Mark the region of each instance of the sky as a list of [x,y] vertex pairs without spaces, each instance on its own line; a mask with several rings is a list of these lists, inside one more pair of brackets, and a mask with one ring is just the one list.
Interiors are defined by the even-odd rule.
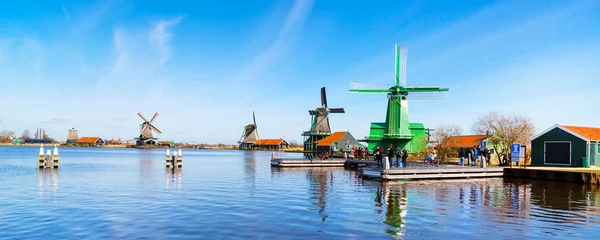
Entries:
[[422,122],[429,128],[452,124],[460,125],[464,134],[470,134],[475,118],[492,110],[502,114],[530,117],[538,133],[556,124],[600,126],[594,98],[600,89],[600,1],[478,1],[312,1],[308,0],[286,1],[116,1],[22,1],[4,2],[0,15],[0,128],[14,131],[19,135],[26,129],[44,128],[51,137],[64,141],[70,128],[78,129],[80,136],[131,139],[139,135],[139,111],[147,118],[158,112],[154,125],[161,130],[160,139],[181,142],[234,144],[239,140],[244,126],[252,122],[252,111],[256,112],[260,138],[285,138],[289,141],[302,141],[301,133],[310,127],[309,110],[320,106],[320,87],[326,87],[329,107],[345,107],[346,114],[330,114],[332,131],[350,131],[357,139],[368,135],[370,122],[385,121],[386,95],[349,93],[350,81],[388,86],[394,82],[394,43],[408,46],[407,84],[411,86],[447,86],[451,90],[447,99],[409,100],[410,122]]

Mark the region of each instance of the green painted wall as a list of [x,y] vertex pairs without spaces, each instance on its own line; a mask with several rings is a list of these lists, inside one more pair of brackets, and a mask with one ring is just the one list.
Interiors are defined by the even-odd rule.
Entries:
[[532,147],[531,166],[564,166],[568,167],[568,165],[544,165],[544,141],[571,141],[571,167],[582,167],[583,165],[582,157],[587,157],[587,142],[569,133],[558,128],[556,128],[539,137],[531,142]]
[[426,149],[427,144],[426,131],[424,125],[421,123],[410,123],[410,130],[413,135],[413,139],[410,142],[410,147],[407,147],[407,151],[414,153],[421,152],[425,152],[427,148]]

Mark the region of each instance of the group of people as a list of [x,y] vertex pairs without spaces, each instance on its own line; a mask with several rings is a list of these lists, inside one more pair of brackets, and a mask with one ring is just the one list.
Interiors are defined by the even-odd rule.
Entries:
[[369,156],[369,151],[367,147],[349,147],[348,145],[347,150],[347,158],[352,159],[364,160],[363,159],[367,160]]
[[390,168],[394,166],[394,156],[395,158],[395,166],[398,167],[405,167],[407,166],[407,162],[408,154],[405,148],[401,150],[400,146],[396,148],[396,151],[394,151],[393,144],[389,144],[389,146],[384,153],[383,149],[380,145],[375,149],[374,154],[374,159],[377,163],[377,167],[383,167],[383,160],[385,155],[388,159]]
[[490,150],[486,148],[482,149],[480,149],[476,146],[471,147],[473,148],[466,148],[468,149],[461,148],[459,152],[460,161],[460,165],[463,166],[465,165],[465,159],[470,162],[467,162],[467,166],[470,163],[471,166],[477,166],[477,160],[480,159],[480,166],[485,167],[483,166],[489,165],[490,158],[490,154],[491,154]]

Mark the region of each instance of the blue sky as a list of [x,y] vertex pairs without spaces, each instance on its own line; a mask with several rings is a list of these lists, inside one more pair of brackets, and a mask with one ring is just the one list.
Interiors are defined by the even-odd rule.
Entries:
[[590,1],[367,1],[47,1],[24,1],[5,3],[0,10],[0,94],[0,127],[20,133],[26,129],[45,128],[50,135],[63,140],[71,127],[78,129],[81,135],[96,135],[106,138],[131,139],[139,133],[137,111],[149,118],[155,111],[161,114],[154,123],[163,133],[160,138],[183,142],[234,143],[239,139],[244,125],[252,121],[252,111],[256,111],[260,135],[264,138],[284,137],[290,140],[301,141],[300,133],[311,125],[308,110],[319,106],[319,87],[327,87],[329,107],[345,107],[347,113],[332,115],[331,122],[333,130],[350,130],[358,139],[368,135],[369,122],[385,120],[386,96],[348,93],[350,82],[393,84],[394,43],[408,46],[407,83],[412,86],[449,86],[451,95],[446,99],[416,100],[409,102],[410,120],[434,128],[442,124],[458,124],[468,134],[475,117],[490,111],[529,116],[539,132],[557,123],[576,125],[599,126],[594,97],[600,90],[600,1]]

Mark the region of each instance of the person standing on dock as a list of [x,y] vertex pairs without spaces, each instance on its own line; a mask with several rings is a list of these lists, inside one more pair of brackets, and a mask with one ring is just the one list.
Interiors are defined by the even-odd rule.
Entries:
[[393,167],[393,144],[389,144],[389,146],[387,150],[386,154],[388,158],[390,168]]
[[401,167],[404,165],[400,163],[402,162],[400,161],[402,152],[400,147],[397,147],[396,152],[396,165],[397,167]]
[[376,161],[378,169],[379,167],[383,167],[382,160],[381,147],[378,146],[375,151],[374,153],[374,157]]
[[475,145],[473,148],[472,166],[476,166],[476,162],[479,157],[479,154],[477,149]]
[[460,148],[459,153],[460,162],[460,166],[464,166],[465,152],[463,148]]
[[402,153],[402,163],[403,167],[406,167],[407,165],[407,160],[408,154],[405,148],[403,148]]

